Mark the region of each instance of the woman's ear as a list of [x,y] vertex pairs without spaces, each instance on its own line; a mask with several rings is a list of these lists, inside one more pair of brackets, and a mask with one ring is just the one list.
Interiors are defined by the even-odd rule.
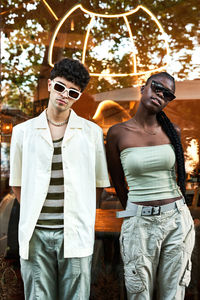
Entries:
[[142,85],[140,89],[141,94],[143,94],[143,93],[145,86],[146,85]]

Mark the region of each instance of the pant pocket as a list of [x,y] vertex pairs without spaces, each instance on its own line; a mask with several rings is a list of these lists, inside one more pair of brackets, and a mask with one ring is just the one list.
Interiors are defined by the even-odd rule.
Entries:
[[138,236],[138,235],[136,231],[135,218],[136,217],[130,217],[132,218],[127,218],[123,223],[119,240],[120,242],[120,250],[122,259],[124,263],[124,264],[128,264],[131,260],[133,260],[138,251],[138,249],[139,241],[137,244]]
[[192,265],[191,260],[188,260],[186,267],[183,273],[182,277],[180,281],[180,285],[187,287],[188,287],[191,279],[191,273]]
[[81,258],[70,258],[71,262],[71,274],[76,276],[80,274],[81,272]]
[[129,264],[124,266],[124,270],[125,284],[126,288],[129,293],[136,294],[141,292],[144,291],[145,287],[143,282],[137,269],[134,264]]

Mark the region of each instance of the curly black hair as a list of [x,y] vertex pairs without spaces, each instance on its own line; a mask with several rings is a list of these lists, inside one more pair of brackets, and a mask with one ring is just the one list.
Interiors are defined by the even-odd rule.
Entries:
[[[157,114],[157,119],[163,130],[169,138],[175,150],[176,159],[177,163],[177,182],[184,197],[185,197],[185,191],[186,193],[185,184],[186,176],[184,158],[184,154],[180,138],[173,124],[163,111],[162,111]],[[172,77],[169,73],[165,72],[160,72],[149,77],[146,83],[146,85],[147,85],[149,81],[156,78],[157,77],[165,77],[169,79],[173,82],[173,89],[175,92],[175,82],[174,77]]]
[[62,77],[80,87],[80,88],[82,92],[86,87],[90,79],[90,76],[88,71],[84,65],[78,60],[71,59],[69,58],[64,58],[55,64],[50,74],[50,79],[52,80],[57,77]]

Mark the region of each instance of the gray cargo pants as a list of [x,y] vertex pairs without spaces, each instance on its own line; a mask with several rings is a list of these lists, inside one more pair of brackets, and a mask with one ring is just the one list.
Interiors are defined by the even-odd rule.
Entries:
[[76,258],[64,258],[63,247],[63,229],[35,229],[30,242],[29,260],[20,259],[21,265],[21,272],[24,284],[24,292],[26,300],[85,300],[89,299],[90,291],[90,275],[92,256]]
[[152,299],[154,289],[156,289],[158,300],[183,300],[185,293],[185,287],[189,285],[191,270],[191,256],[194,245],[195,238],[194,225],[188,206],[184,205],[171,211],[164,212],[157,216],[136,216],[125,218],[123,222],[120,238],[120,243],[121,253],[124,264],[124,269],[125,283],[129,300],[148,300]]

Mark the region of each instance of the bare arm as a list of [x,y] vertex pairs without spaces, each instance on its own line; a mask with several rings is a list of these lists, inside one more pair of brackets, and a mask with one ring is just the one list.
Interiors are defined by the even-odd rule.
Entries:
[[107,134],[106,152],[107,158],[108,168],[114,186],[118,197],[124,209],[125,207],[126,209],[127,196],[128,192],[127,185],[125,179],[123,170],[120,159],[120,152],[118,146],[118,138],[119,136],[118,127],[115,126],[110,128]]
[[19,187],[17,186],[13,186],[12,189],[19,203],[20,203],[21,189],[20,185]]

